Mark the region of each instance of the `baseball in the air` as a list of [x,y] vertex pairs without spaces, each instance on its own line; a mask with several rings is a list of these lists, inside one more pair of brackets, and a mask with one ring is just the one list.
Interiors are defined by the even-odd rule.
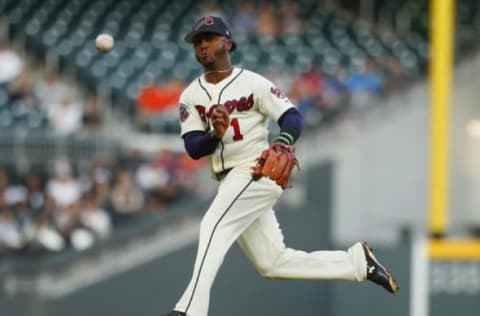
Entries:
[[114,45],[114,41],[113,37],[110,34],[104,33],[97,35],[95,42],[96,48],[100,51],[105,53],[111,51]]

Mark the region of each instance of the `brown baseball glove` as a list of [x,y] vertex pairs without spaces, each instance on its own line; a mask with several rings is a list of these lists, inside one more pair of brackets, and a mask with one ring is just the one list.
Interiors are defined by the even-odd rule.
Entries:
[[222,138],[228,128],[230,123],[229,114],[228,110],[223,106],[219,106],[215,108],[215,109],[212,113],[211,120],[214,131],[217,137]]
[[273,180],[284,189],[288,187],[288,181],[292,171],[295,166],[299,169],[298,161],[295,155],[295,147],[279,142],[273,142],[269,148],[263,151],[257,159],[257,163],[255,167],[253,167],[252,176],[255,181],[259,179],[263,176],[267,177]]

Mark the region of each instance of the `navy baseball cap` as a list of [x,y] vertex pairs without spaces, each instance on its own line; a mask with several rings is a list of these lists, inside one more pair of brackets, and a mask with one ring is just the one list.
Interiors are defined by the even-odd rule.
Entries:
[[236,46],[235,42],[233,41],[232,34],[228,26],[224,20],[220,17],[214,16],[203,16],[195,22],[190,32],[186,34],[185,38],[184,38],[187,43],[192,43],[195,36],[201,33],[213,33],[218,34],[224,36],[228,38],[232,41],[232,47],[230,51],[231,52],[235,50]]

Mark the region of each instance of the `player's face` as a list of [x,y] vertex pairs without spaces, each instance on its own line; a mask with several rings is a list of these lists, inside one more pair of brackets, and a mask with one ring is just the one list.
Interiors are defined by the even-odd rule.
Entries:
[[193,42],[196,58],[203,66],[209,68],[213,68],[220,63],[224,63],[223,62],[228,54],[231,47],[231,41],[225,37],[217,34],[211,33],[201,33],[194,38]]

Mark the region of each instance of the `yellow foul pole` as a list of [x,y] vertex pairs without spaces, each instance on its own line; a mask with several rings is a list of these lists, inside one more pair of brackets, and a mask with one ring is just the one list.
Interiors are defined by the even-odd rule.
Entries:
[[430,185],[429,208],[429,223],[430,233],[434,235],[444,235],[448,228],[448,175],[449,161],[448,157],[449,147],[449,124],[451,92],[451,82],[453,51],[454,15],[454,0],[430,0],[430,39],[431,43],[430,71],[430,98],[431,106],[430,129]]

